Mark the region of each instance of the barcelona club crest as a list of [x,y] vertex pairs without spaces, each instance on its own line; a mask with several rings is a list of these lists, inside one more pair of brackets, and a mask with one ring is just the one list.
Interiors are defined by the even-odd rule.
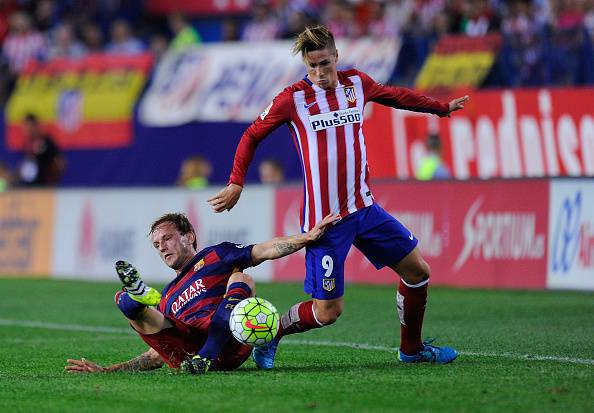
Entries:
[[349,87],[345,87],[344,90],[346,98],[350,103],[354,103],[356,101],[356,97],[355,90],[354,86],[347,86]]
[[204,259],[202,259],[197,263],[195,264],[194,269],[195,272],[202,268],[204,265],[205,264]]
[[323,279],[323,289],[327,291],[332,291],[335,287],[335,280],[334,278],[331,278],[327,279]]

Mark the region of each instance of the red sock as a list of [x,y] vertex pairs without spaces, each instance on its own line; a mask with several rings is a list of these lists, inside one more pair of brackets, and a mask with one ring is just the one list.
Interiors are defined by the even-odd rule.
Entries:
[[414,286],[406,285],[401,279],[397,295],[397,309],[401,326],[401,339],[400,350],[407,355],[412,355],[417,353],[423,349],[421,334],[423,320],[427,299],[428,280]]
[[300,333],[313,329],[322,327],[323,325],[316,320],[313,308],[313,301],[311,300],[306,302],[302,302],[294,305],[281,318],[280,328],[277,336],[279,339],[285,335]]

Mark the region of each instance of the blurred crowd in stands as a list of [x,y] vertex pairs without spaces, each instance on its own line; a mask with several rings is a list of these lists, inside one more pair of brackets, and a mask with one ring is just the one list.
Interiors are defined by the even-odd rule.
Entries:
[[[439,39],[446,35],[459,35],[477,37],[492,33],[500,33],[502,37],[501,49],[493,68],[482,87],[557,86],[594,84],[594,0],[253,0],[248,14],[207,16],[185,15],[177,11],[167,15],[151,14],[145,0],[0,0],[0,41],[2,45],[0,64],[0,105],[5,103],[19,74],[30,60],[49,60],[59,58],[77,59],[96,52],[125,55],[149,52],[158,60],[169,49],[178,49],[207,42],[243,41],[254,42],[292,38],[310,24],[322,23],[329,27],[337,38],[357,38],[362,36],[393,37],[400,40],[399,56],[390,83],[411,87],[423,63]],[[4,168],[0,164],[0,191],[3,182]]]
[[504,37],[502,52],[493,74],[486,81],[491,86],[556,85],[594,83],[593,45],[594,41],[594,0],[253,0],[250,16],[187,16],[177,13],[166,16],[150,15],[144,0],[0,0],[0,40],[2,44],[2,94],[4,99],[16,76],[30,59],[79,58],[93,52],[132,54],[150,51],[158,58],[170,47],[179,48],[205,41],[261,41],[292,37],[306,26],[315,23],[326,24],[337,37],[384,36],[399,37],[402,41],[398,66],[392,79],[394,83],[412,85],[417,72],[438,39],[447,34],[481,36],[491,32],[500,32]]

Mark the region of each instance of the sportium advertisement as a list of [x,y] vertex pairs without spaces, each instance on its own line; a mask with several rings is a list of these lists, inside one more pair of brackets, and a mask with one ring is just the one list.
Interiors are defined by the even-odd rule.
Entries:
[[21,149],[24,139],[24,129],[22,122],[28,112],[36,115],[44,125],[48,133],[55,137],[59,146],[64,149],[92,149],[127,147],[132,140],[132,117],[134,105],[146,81],[152,62],[151,55],[125,56],[116,56],[97,54],[78,60],[59,59],[44,63],[32,62],[19,76],[15,89],[8,102],[6,110],[7,124],[7,147],[12,150]]
[[[374,198],[387,212],[396,217],[419,239],[419,248],[432,269],[431,279],[434,285],[448,285],[464,287],[545,289],[546,285],[546,270],[549,181],[536,181],[494,182],[489,184],[478,182],[380,183],[373,185]],[[389,269],[376,270],[356,248],[352,246],[345,264],[345,281],[378,284],[395,284],[399,278]],[[276,200],[277,206],[275,234],[280,235],[295,231],[298,225],[302,189],[295,187],[278,190]],[[302,281],[305,268],[302,252],[274,261],[275,280]]]

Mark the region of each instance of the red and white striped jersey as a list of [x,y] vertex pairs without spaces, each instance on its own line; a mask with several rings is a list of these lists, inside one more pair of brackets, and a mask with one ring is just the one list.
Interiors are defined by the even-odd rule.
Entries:
[[408,89],[382,85],[364,73],[354,69],[338,72],[338,85],[332,89],[321,89],[306,78],[283,90],[247,130],[242,137],[236,152],[232,171],[229,182],[243,186],[245,176],[259,142],[283,123],[289,126],[302,164],[305,188],[301,211],[301,225],[303,231],[307,231],[329,213],[339,213],[342,217],[374,203],[369,183],[370,175],[367,163],[365,142],[363,132],[363,116],[365,104],[370,101],[397,108],[437,114],[441,116],[448,114],[448,105],[418,94]]

